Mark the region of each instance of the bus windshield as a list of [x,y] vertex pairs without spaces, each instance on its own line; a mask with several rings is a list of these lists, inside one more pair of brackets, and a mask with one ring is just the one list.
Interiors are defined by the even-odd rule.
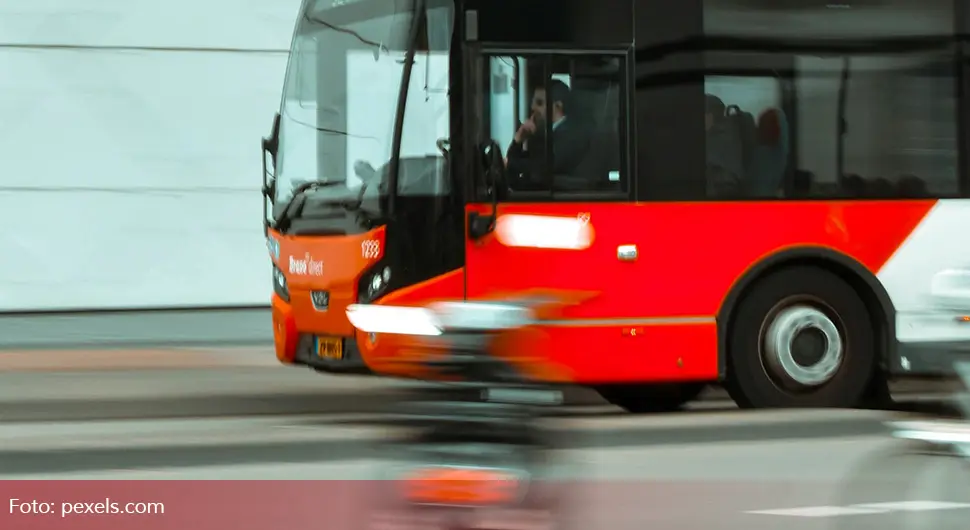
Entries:
[[[399,113],[399,95],[414,23],[422,22],[409,85],[403,141],[400,156],[437,156],[436,139],[447,136],[448,48],[451,40],[452,8],[442,8],[442,1],[423,3],[416,0],[307,0],[297,23],[284,85],[277,161],[276,216],[299,185],[311,182],[328,183],[312,192],[315,196],[352,203],[360,197],[362,208],[378,211],[381,196],[389,193],[387,169],[392,157],[394,124]],[[415,21],[416,4],[429,5],[421,20]]]

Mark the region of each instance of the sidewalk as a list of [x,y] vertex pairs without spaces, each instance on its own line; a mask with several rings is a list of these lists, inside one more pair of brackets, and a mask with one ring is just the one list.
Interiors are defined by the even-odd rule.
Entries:
[[50,372],[176,369],[257,368],[285,368],[277,360],[271,347],[239,347],[235,348],[179,348],[66,350],[0,350],[0,372]]
[[0,422],[31,421],[85,421],[98,419],[248,416],[253,415],[361,413],[383,410],[396,396],[399,386],[388,380],[372,377],[323,375],[303,367],[281,365],[270,347],[233,347],[229,348],[171,348],[56,350],[0,350]]

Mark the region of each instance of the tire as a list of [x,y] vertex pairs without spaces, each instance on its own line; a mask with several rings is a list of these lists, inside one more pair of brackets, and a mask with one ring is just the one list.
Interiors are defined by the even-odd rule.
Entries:
[[697,398],[707,385],[703,383],[671,383],[665,384],[615,385],[596,387],[597,392],[608,402],[632,413],[669,412],[679,410],[687,403]]
[[[819,267],[799,266],[781,270],[759,280],[740,303],[728,331],[728,366],[726,387],[733,400],[742,408],[829,407],[851,408],[859,405],[869,393],[876,369],[876,340],[869,313],[864,303],[852,286],[835,274]],[[799,351],[825,352],[821,358],[830,362],[803,363],[795,360]],[[809,331],[792,331],[809,322]],[[776,355],[772,352],[797,352]]]

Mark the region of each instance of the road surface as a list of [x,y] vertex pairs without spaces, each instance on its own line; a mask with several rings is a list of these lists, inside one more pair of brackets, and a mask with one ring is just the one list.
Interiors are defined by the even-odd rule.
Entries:
[[[557,428],[583,439],[558,452],[557,476],[576,482],[567,492],[580,528],[640,529],[657,527],[696,530],[716,528],[774,529],[893,528],[915,517],[933,517],[932,525],[919,528],[963,530],[970,519],[970,482],[967,470],[941,459],[913,462],[879,459],[897,446],[877,432],[861,433],[851,425],[874,425],[881,416],[878,412],[794,411],[757,414],[706,413],[668,418],[562,418]],[[214,480],[355,480],[380,478],[394,455],[380,455],[375,445],[387,431],[357,422],[289,417],[270,420],[253,418],[194,422],[186,420],[76,424],[19,424],[3,429],[0,479]],[[40,459],[31,464],[30,451],[42,456],[45,450],[75,457],[75,466],[53,458],[59,469],[47,469]],[[154,454],[141,453],[141,462],[119,446],[155,448]],[[222,451],[222,457],[186,449],[207,445]],[[112,449],[94,461],[84,462],[95,448]],[[348,487],[331,481],[313,487],[317,490]],[[271,452],[256,442],[261,436],[263,442],[275,437]],[[26,460],[15,459],[8,449],[20,447]],[[370,454],[347,449],[369,445]],[[803,436],[814,429],[818,437]],[[755,433],[744,440],[744,431]]]
[[[353,490],[353,484],[334,481],[378,478],[395,456],[380,449],[394,428],[379,424],[376,414],[396,399],[401,384],[376,379],[321,376],[306,370],[276,366],[261,350],[178,353],[142,351],[132,359],[130,352],[73,357],[63,352],[9,356],[0,365],[0,479],[320,480],[310,489],[299,488],[313,505],[312,518],[326,517],[327,488]],[[722,400],[698,404],[691,413],[634,417],[594,402],[586,392],[586,403],[567,409],[549,425],[559,433],[557,477],[572,481],[568,501],[578,528],[640,529],[658,527],[696,530],[716,528],[776,529],[887,528],[917,516],[936,518],[922,528],[964,530],[970,517],[970,488],[962,467],[948,461],[915,462],[877,458],[892,448],[881,422],[900,413],[875,411],[738,411]],[[342,528],[337,518],[327,527]]]
[[[279,365],[270,347],[179,348],[167,347],[154,349],[40,350],[3,351],[0,355],[0,422],[83,420],[244,415],[315,414],[346,412],[355,413],[378,412],[398,398],[402,382],[374,377],[322,375],[305,368]],[[608,406],[593,392],[585,389],[571,389],[566,396],[571,404],[604,407],[609,413],[619,410]],[[724,391],[714,388],[702,395],[698,408],[733,408]],[[946,392],[950,385],[905,382],[894,389],[900,392]]]

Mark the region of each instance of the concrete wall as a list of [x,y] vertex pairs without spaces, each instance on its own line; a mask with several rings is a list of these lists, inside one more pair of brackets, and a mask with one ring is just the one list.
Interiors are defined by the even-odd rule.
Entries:
[[289,41],[300,0],[29,0],[0,0],[0,218],[4,222],[0,232],[0,312],[22,310],[267,305],[271,287],[269,266],[261,229],[262,216],[259,139],[268,131],[280,98]]

